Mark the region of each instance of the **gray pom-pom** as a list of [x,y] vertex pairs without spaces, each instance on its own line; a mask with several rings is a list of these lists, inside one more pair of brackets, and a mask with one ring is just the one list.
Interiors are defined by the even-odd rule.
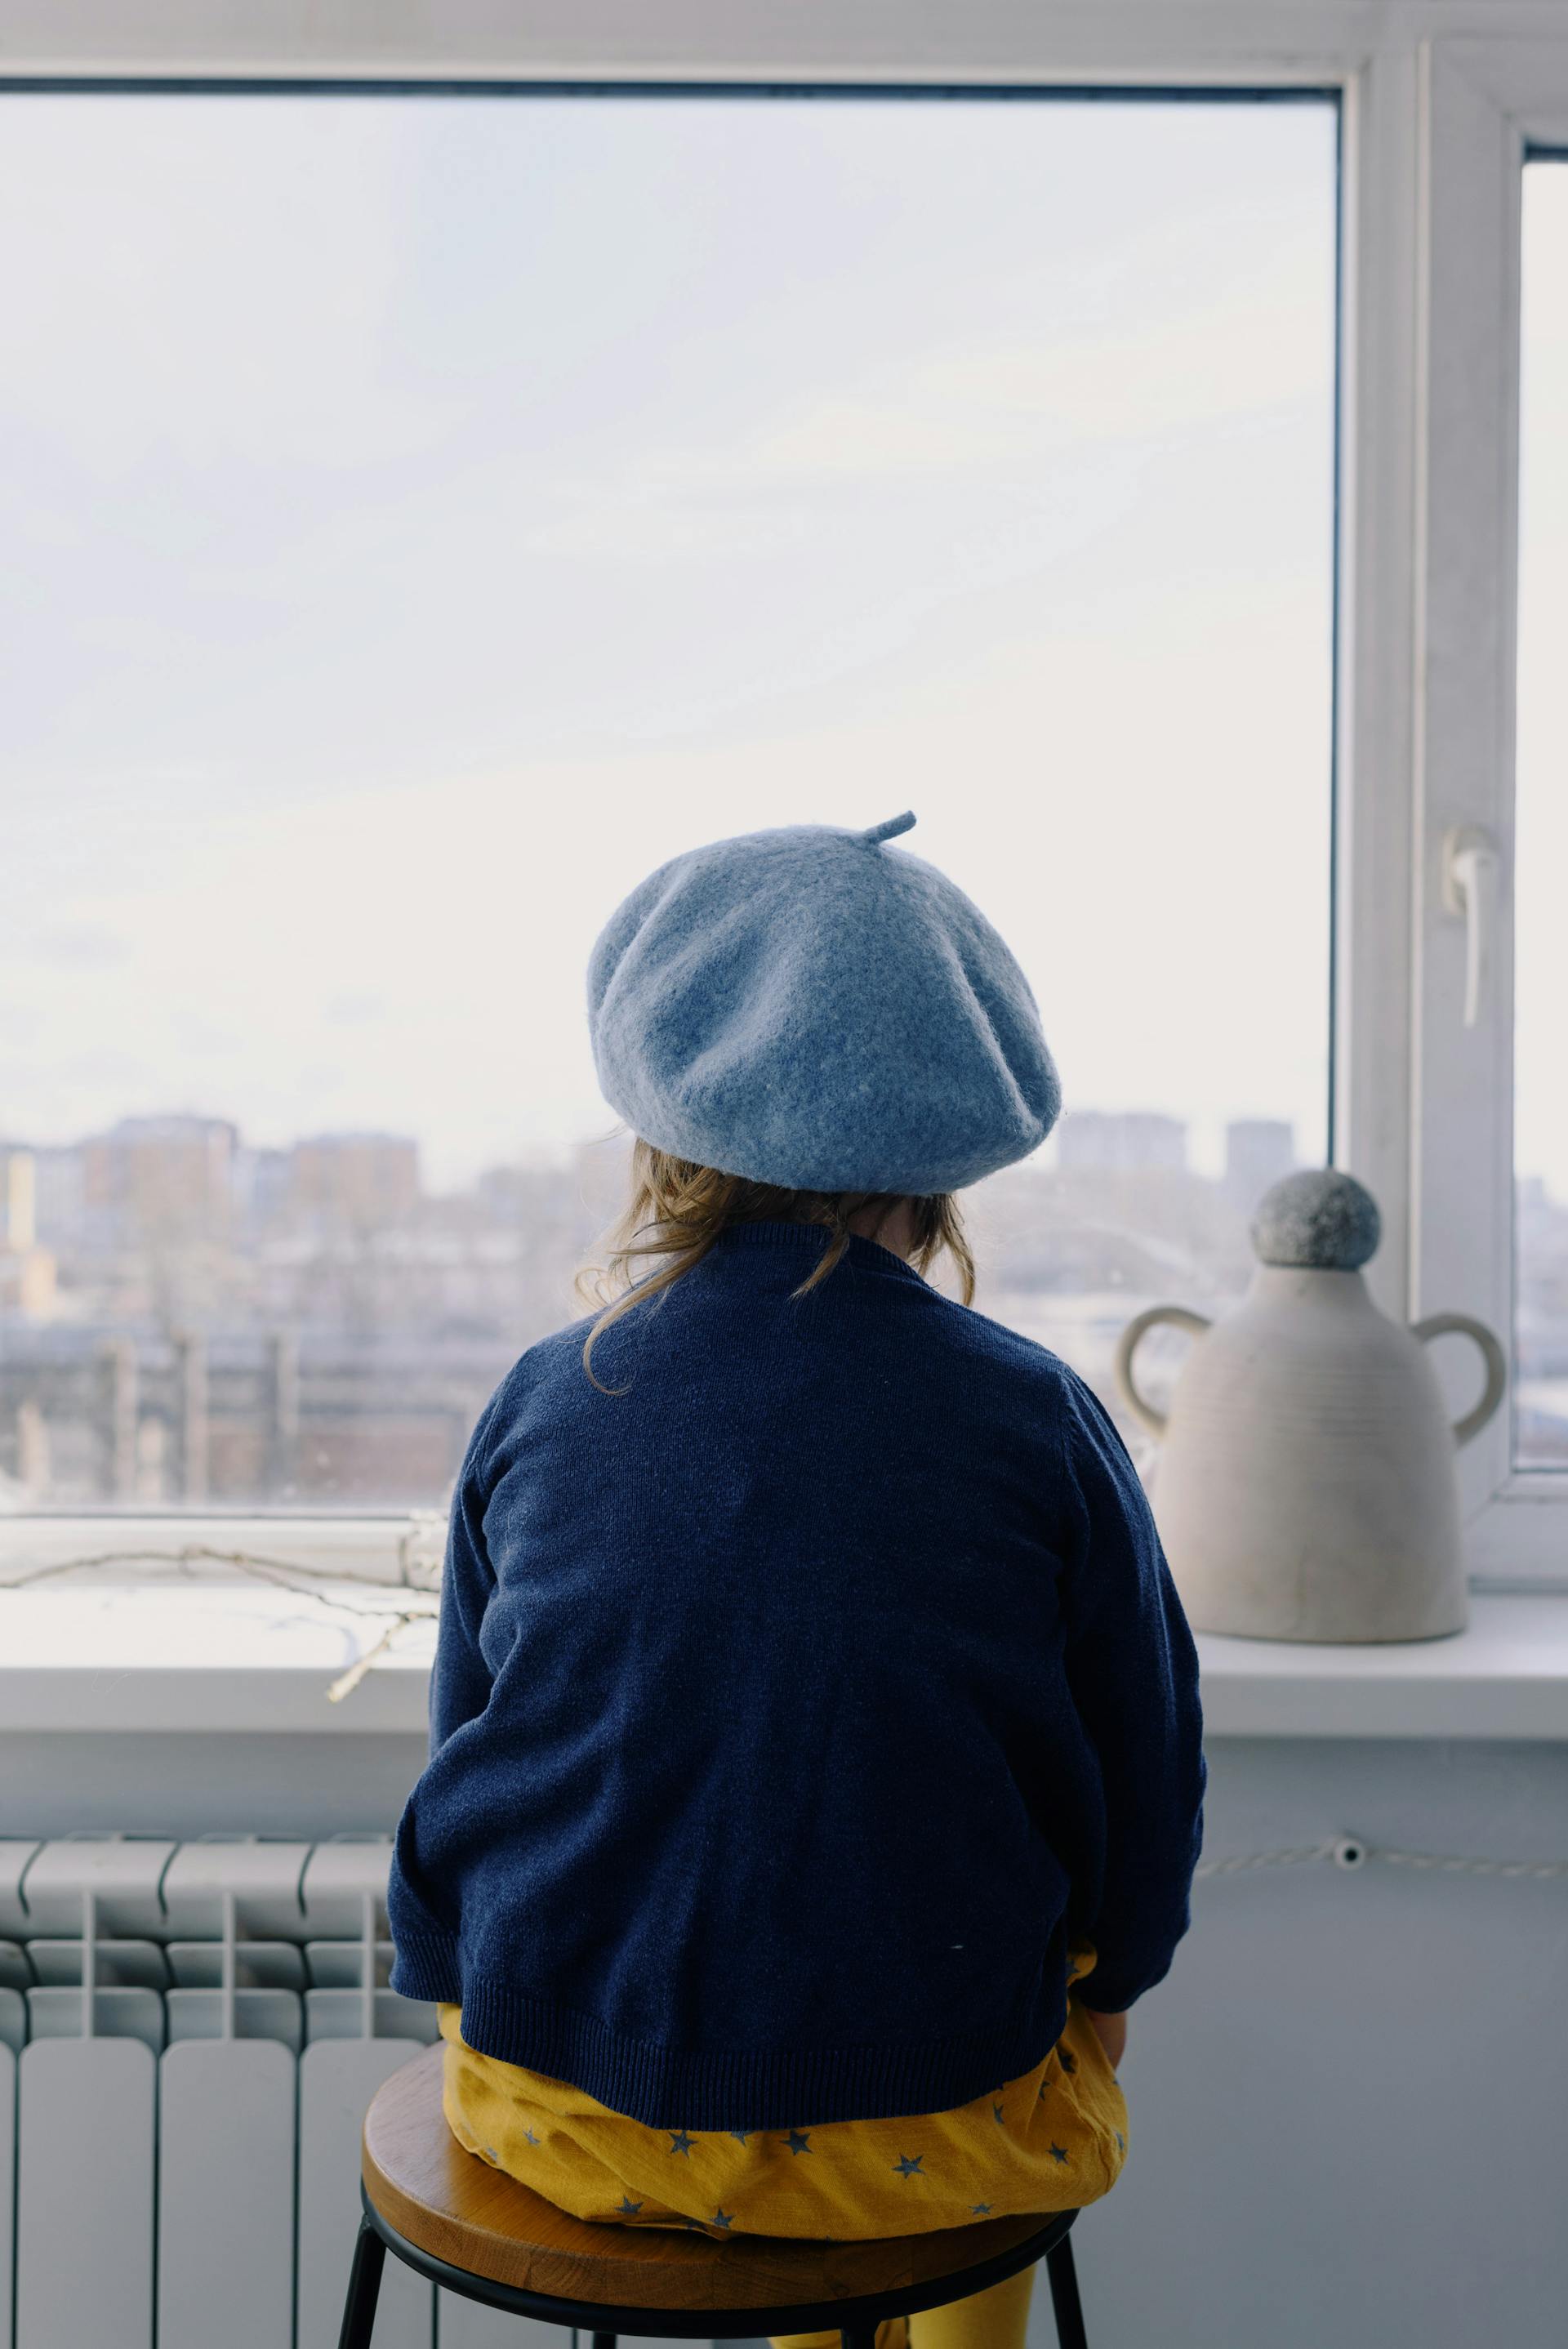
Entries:
[[1264,1196],[1250,1228],[1256,1256],[1264,1264],[1308,1268],[1356,1270],[1373,1256],[1380,1239],[1380,1216],[1374,1196],[1350,1174],[1331,1168],[1298,1170],[1275,1183]]

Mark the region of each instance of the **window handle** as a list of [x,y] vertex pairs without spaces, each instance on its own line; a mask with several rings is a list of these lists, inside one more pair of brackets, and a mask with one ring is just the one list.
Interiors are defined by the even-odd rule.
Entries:
[[1493,939],[1498,853],[1491,834],[1480,825],[1467,824],[1449,828],[1442,839],[1442,904],[1445,911],[1465,920],[1467,935],[1464,1025],[1471,1029],[1477,1024],[1489,978]]

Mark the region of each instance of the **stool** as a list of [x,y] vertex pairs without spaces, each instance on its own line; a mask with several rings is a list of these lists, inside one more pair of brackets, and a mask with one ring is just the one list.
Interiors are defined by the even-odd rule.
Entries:
[[387,2250],[429,2282],[496,2310],[592,2331],[593,2349],[615,2349],[618,2333],[722,2340],[837,2329],[845,2349],[874,2349],[878,2323],[965,2299],[1045,2258],[1061,2349],[1088,2349],[1068,2235],[1077,2211],[1006,2217],[915,2236],[828,2243],[748,2234],[723,2240],[698,2231],[581,2221],[459,2147],[442,2112],[443,2048],[435,2046],[396,2073],[374,2096],[364,2127],[361,2228],[356,2249],[338,2349],[370,2349],[381,2274]]

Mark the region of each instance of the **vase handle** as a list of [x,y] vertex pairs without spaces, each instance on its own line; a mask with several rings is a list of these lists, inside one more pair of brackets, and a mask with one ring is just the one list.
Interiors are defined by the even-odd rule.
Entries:
[[1212,1327],[1209,1318],[1180,1306],[1161,1304],[1143,1310],[1126,1325],[1118,1341],[1112,1364],[1119,1392],[1140,1422],[1154,1435],[1162,1435],[1167,1426],[1167,1415],[1156,1410],[1138,1390],[1132,1375],[1132,1355],[1144,1334],[1158,1323],[1169,1323],[1198,1335]]
[[1483,1392],[1476,1405],[1451,1426],[1456,1446],[1462,1446],[1490,1421],[1501,1401],[1507,1388],[1507,1361],[1501,1346],[1493,1332],[1480,1321],[1460,1313],[1446,1312],[1430,1316],[1411,1326],[1411,1334],[1423,1344],[1439,1335],[1452,1333],[1465,1334],[1473,1339],[1481,1350],[1487,1377]]

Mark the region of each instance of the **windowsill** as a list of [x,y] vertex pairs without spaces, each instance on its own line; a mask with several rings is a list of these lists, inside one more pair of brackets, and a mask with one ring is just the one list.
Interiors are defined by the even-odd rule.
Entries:
[[[410,1626],[342,1702],[330,1702],[325,1691],[386,1627],[383,1619],[327,1614],[297,1595],[261,1586],[211,1585],[37,1589],[0,1596],[0,1731],[424,1733],[432,1624]],[[1475,1593],[1468,1630],[1447,1639],[1389,1645],[1329,1646],[1198,1635],[1208,1737],[1463,1737],[1568,1741],[1568,1595]],[[361,1582],[351,1602],[363,1609],[368,1593]]]
[[375,1588],[362,1581],[345,1590],[346,1610],[330,1612],[314,1596],[249,1582],[215,1581],[174,1587],[129,1583],[0,1593],[0,1731],[424,1733],[434,1622],[410,1625],[341,1702],[328,1700],[328,1689],[385,1630],[393,1617],[374,1615]]
[[1198,1633],[1207,1735],[1276,1737],[1456,1737],[1568,1741],[1568,1594],[1470,1591],[1470,1621],[1463,1632],[1428,1640],[1347,1645],[1253,1640]]

